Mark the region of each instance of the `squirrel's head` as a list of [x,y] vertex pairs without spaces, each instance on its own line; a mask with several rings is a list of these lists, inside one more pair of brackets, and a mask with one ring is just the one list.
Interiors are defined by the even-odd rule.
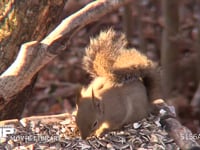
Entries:
[[101,100],[97,99],[94,95],[93,89],[92,88],[91,94],[88,94],[84,95],[82,90],[82,94],[78,97],[76,102],[77,108],[76,123],[79,129],[82,139],[86,139],[86,138],[94,133],[100,126],[102,122],[103,114],[103,106]]

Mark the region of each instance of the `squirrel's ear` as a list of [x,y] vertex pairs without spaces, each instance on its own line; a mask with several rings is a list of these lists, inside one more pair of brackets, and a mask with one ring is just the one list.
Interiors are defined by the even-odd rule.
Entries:
[[94,93],[93,88],[92,89],[92,103],[95,108],[96,106],[96,105]]
[[95,99],[93,88],[92,91],[92,100],[94,108],[100,113],[103,113],[103,106],[101,102],[101,101],[96,98]]
[[95,98],[93,88],[92,89],[92,100],[94,101]]
[[79,86],[76,91],[76,95],[75,100],[76,105],[78,105],[81,99],[81,91],[82,87],[80,86]]

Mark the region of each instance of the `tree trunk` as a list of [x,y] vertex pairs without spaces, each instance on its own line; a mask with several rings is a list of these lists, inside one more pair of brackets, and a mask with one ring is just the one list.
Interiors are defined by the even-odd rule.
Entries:
[[144,23],[142,19],[144,16],[144,6],[142,5],[142,1],[138,0],[137,1],[137,5],[138,17],[137,15],[138,21],[137,19],[138,23],[138,32],[140,44],[139,43],[139,48],[142,53],[146,54],[147,45],[146,40],[144,34],[145,34],[144,31]]
[[[194,96],[191,102],[191,104],[193,108],[194,113],[198,115],[200,114],[200,70],[199,66],[200,62],[200,59],[198,59],[196,65],[198,80],[198,89],[197,87],[195,94],[194,92]],[[200,21],[199,19],[197,23],[198,31],[198,36],[196,42],[196,49],[198,57],[196,58],[200,58],[200,24],[199,26]]]
[[58,21],[58,17],[61,13],[64,6],[64,0],[51,1],[51,0],[36,1],[32,0],[25,1],[17,0],[10,0],[6,1],[0,1],[0,14],[4,14],[0,16],[0,24],[1,28],[0,29],[0,73],[2,73],[13,61],[17,54],[21,44],[33,40],[41,40],[49,31],[53,29]]
[[124,6],[123,19],[123,30],[125,34],[128,41],[129,44],[131,41],[131,39],[133,31],[133,21],[132,10],[132,6],[129,4],[128,4]]
[[178,33],[178,25],[179,21],[178,12],[178,0],[163,0],[162,3],[163,10],[164,24],[164,29],[162,37],[161,57],[162,73],[162,81],[163,81],[162,85],[164,96],[168,98],[172,96],[172,94],[175,89],[175,85],[177,73],[177,61],[178,57],[177,56],[178,52],[177,47]]
[[[2,14],[0,17],[0,27],[1,25],[0,32],[0,71],[1,73],[6,70],[11,63],[12,63],[18,52],[21,44],[28,41],[35,40],[40,40],[59,22],[58,17],[62,12],[64,4],[64,0],[52,1],[47,0],[39,1],[33,1],[10,0],[6,1],[0,1],[0,14]],[[0,119],[4,119],[19,118],[22,112],[27,100],[30,96],[33,87],[37,77],[36,73],[32,78],[29,84],[23,88],[20,92],[15,94],[10,102],[5,105],[0,111]],[[0,106],[5,102],[4,98],[0,94]]]

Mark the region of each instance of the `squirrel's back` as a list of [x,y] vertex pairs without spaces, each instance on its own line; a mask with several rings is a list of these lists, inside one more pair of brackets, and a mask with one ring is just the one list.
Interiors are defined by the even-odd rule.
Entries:
[[144,77],[142,76],[146,73],[143,72],[149,69],[147,68],[151,68],[154,67],[154,63],[135,49],[126,49],[127,41],[124,34],[115,32],[114,30],[110,29],[107,30],[102,32],[101,32],[99,36],[90,40],[90,44],[86,49],[86,54],[84,58],[83,63],[85,70],[90,73],[93,77],[106,77],[112,80],[122,82],[135,78]]

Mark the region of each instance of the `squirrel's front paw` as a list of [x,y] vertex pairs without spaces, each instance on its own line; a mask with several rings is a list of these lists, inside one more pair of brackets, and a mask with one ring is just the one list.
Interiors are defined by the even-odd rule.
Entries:
[[108,122],[103,122],[100,126],[95,132],[95,136],[100,137],[101,137],[109,130],[110,126]]

